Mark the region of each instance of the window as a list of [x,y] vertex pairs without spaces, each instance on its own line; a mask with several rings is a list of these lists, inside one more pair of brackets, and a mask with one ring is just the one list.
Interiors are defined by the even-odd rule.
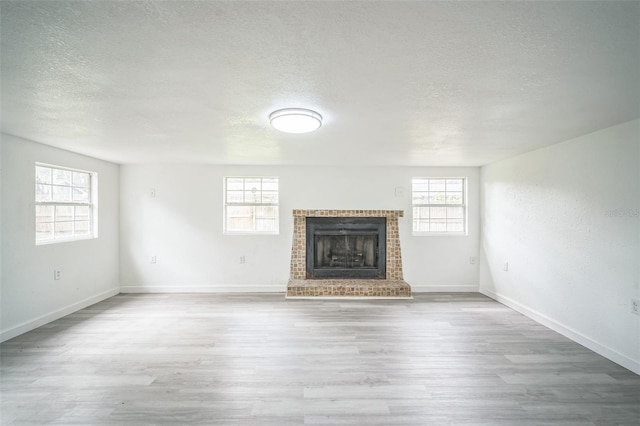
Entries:
[[413,234],[466,234],[466,209],[465,178],[412,178]]
[[279,230],[278,199],[278,177],[225,177],[225,233],[251,233],[278,234]]
[[97,177],[95,173],[41,164],[35,164],[35,210],[36,244],[66,241],[93,238],[97,236],[95,199],[97,184]]

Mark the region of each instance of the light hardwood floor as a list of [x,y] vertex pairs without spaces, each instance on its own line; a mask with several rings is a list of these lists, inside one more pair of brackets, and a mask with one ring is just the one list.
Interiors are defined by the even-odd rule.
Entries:
[[460,294],[416,294],[414,300],[384,301],[285,300],[282,294],[175,294],[119,295],[1,344],[1,425],[79,424],[83,425],[142,424],[280,425],[323,424],[377,425],[640,425],[640,377],[500,304],[477,293]]

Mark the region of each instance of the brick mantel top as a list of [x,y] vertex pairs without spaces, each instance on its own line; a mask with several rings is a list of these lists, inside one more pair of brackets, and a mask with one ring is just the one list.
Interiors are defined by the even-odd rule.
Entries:
[[294,226],[291,261],[290,276],[292,280],[306,280],[306,217],[385,217],[387,220],[387,227],[386,280],[403,280],[402,262],[398,226],[398,218],[403,217],[404,213],[402,210],[324,210],[317,209],[308,210],[297,209],[293,210]]
[[318,209],[308,210],[297,209],[293,211],[293,218],[300,217],[379,217],[396,218],[403,217],[405,211],[399,210],[322,210]]

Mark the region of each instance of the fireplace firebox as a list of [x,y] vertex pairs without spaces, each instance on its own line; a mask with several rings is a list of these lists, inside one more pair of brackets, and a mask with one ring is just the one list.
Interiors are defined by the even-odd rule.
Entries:
[[333,279],[337,278],[352,279],[386,279],[386,217],[306,217],[306,279]]

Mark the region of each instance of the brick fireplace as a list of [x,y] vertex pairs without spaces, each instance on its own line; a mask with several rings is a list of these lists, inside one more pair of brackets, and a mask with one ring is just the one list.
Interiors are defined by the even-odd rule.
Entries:
[[[403,279],[401,251],[398,227],[398,218],[403,217],[403,211],[399,210],[293,210],[294,226],[290,273],[290,278],[287,288],[287,297],[347,296],[366,297],[411,298],[411,288]],[[365,275],[361,278],[355,278],[353,273],[340,277],[338,272],[331,271],[326,278],[320,279],[309,273],[309,264],[313,262],[307,257],[311,250],[308,244],[311,240],[307,234],[308,227],[307,218],[327,218],[326,222],[349,223],[358,223],[366,222],[366,217],[378,220],[383,219],[385,224],[384,241],[384,254],[375,258],[384,260],[384,264],[374,278]],[[356,253],[356,260],[352,260],[351,265],[355,264],[355,269],[368,269],[363,266],[368,266],[366,260],[358,260],[357,256],[362,254]],[[342,266],[344,262],[337,256],[333,256],[338,265]],[[354,220],[343,221],[338,218],[354,218]],[[353,231],[348,230],[341,233],[347,234]],[[343,269],[348,272],[348,268],[335,268],[338,270]],[[367,233],[370,228],[364,228]],[[353,242],[354,248],[358,242]],[[365,258],[371,254],[364,254]]]

